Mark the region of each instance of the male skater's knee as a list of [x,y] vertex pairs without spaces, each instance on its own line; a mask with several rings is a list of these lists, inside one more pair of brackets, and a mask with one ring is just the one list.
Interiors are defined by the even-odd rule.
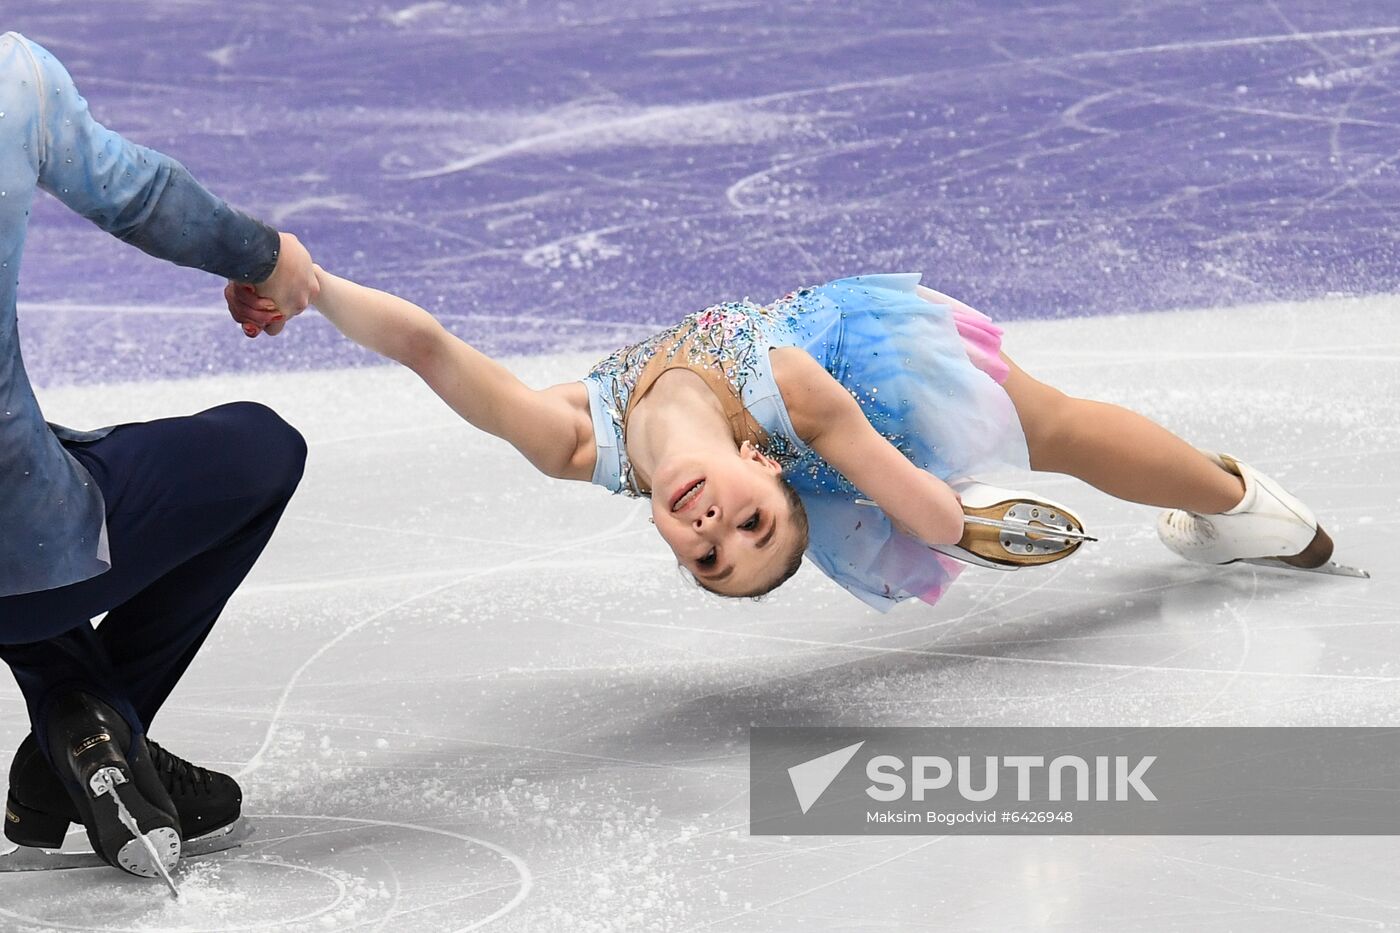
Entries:
[[256,425],[258,442],[271,474],[277,478],[280,490],[288,499],[297,487],[303,474],[308,448],[303,435],[271,408],[258,403],[243,402]]
[[279,499],[288,499],[296,489],[303,474],[308,447],[300,432],[269,407],[258,402],[242,401],[222,405],[210,411],[233,422],[232,428],[241,448],[252,460],[251,467],[260,483],[270,483]]

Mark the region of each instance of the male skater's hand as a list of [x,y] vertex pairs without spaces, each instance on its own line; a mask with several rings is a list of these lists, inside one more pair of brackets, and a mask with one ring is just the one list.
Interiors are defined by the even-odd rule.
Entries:
[[229,311],[235,320],[240,323],[246,335],[251,338],[263,332],[273,335],[280,333],[287,319],[301,313],[317,296],[319,288],[310,254],[294,235],[284,232],[280,234],[280,246],[278,260],[271,277],[255,285],[230,282],[224,292]]

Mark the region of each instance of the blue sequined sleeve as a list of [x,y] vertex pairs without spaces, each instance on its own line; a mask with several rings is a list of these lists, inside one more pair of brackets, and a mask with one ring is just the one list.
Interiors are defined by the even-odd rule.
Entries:
[[65,67],[43,47],[27,39],[21,39],[34,62],[40,111],[36,153],[39,186],[104,230],[158,258],[240,281],[259,282],[270,276],[277,262],[279,239],[275,230],[232,208],[201,186],[177,160],[129,141],[95,121]]

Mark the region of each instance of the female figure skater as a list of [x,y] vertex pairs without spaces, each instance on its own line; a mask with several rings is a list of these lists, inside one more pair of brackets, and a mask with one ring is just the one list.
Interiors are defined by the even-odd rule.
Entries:
[[[404,300],[318,270],[317,308],[347,337],[414,370],[443,400],[470,423],[512,443],[536,468],[553,477],[597,483],[616,493],[651,498],[652,521],[683,567],[707,590],[730,597],[763,595],[793,575],[805,552],[830,578],[881,611],[910,596],[934,603],[965,561],[1008,570],[1061,558],[1079,546],[1080,522],[1064,508],[1031,494],[1001,490],[969,480],[984,471],[1007,466],[1071,474],[1118,498],[1167,508],[1157,527],[1167,546],[1188,559],[1211,563],[1258,559],[1317,569],[1331,558],[1331,542],[1306,507],[1258,472],[1231,457],[1206,455],[1148,419],[1117,406],[1069,397],[1025,374],[1000,352],[1001,330],[984,315],[920,284],[917,274],[859,276],[796,291],[764,307],[747,301],[717,304],[599,362],[583,380],[536,390],[444,329],[430,314]],[[246,286],[229,285],[229,307],[250,337],[281,319],[275,306]],[[1042,535],[975,525],[979,516],[1044,528]]]

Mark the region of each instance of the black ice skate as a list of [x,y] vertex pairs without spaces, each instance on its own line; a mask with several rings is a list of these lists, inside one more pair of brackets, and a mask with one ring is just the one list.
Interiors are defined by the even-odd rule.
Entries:
[[[45,777],[58,782],[60,791],[68,798],[68,806],[60,808],[51,783],[31,780],[35,760],[47,767],[32,740],[27,754],[17,755],[6,805],[5,836],[21,846],[39,849],[60,848],[70,821],[83,823],[94,852],[107,863],[138,876],[162,879],[178,897],[169,873],[181,855],[180,826],[173,803],[155,768],[153,756],[142,738],[133,741],[128,725],[109,706],[86,694],[75,692],[56,701],[49,718],[49,743],[51,756],[64,777],[61,781],[50,769]],[[33,799],[25,799],[31,788],[35,793]],[[15,784],[16,771],[22,782]]]
[[[40,753],[32,733],[21,744],[10,767],[8,807],[12,815],[6,819],[5,834],[13,843],[40,848],[56,848],[62,843],[68,824],[84,822],[58,777]],[[237,782],[228,775],[199,767],[166,751],[157,742],[146,740],[151,761],[175,808],[183,842],[210,841],[227,834],[240,815],[242,795]]]

